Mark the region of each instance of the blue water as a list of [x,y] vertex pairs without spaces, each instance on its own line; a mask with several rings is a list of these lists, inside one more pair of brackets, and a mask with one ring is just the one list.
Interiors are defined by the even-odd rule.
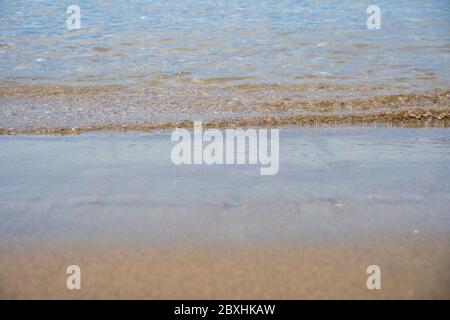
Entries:
[[[30,1],[17,0],[13,1],[0,1],[0,84],[90,84],[108,83],[133,84],[145,80],[159,79],[176,86],[187,82],[201,85],[212,83],[298,83],[321,82],[354,85],[362,83],[370,87],[398,85],[411,89],[447,87],[450,79],[450,2],[445,0],[419,1],[375,1],[381,10],[381,29],[372,31],[366,27],[368,1],[204,1],[200,0],[174,1],[118,1]],[[81,10],[81,30],[67,30],[67,8],[71,4],[78,4]]]

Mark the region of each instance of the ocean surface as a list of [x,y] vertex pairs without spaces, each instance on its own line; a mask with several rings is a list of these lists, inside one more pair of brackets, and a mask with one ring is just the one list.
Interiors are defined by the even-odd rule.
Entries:
[[[450,82],[450,2],[445,0],[417,1],[375,1],[381,12],[381,29],[369,30],[366,24],[369,15],[366,10],[372,1],[210,1],[193,0],[181,1],[68,1],[0,1],[0,126],[2,133],[63,128],[90,128],[164,125],[183,120],[258,119],[295,117],[291,122],[298,122],[297,118],[318,113],[341,117],[363,111],[392,111],[392,98],[396,111],[417,108],[431,107],[432,119],[447,118]],[[80,6],[81,29],[69,30],[66,23],[70,15],[66,10],[71,3]],[[396,114],[391,118],[400,118],[405,115]],[[372,97],[384,97],[379,102]]]

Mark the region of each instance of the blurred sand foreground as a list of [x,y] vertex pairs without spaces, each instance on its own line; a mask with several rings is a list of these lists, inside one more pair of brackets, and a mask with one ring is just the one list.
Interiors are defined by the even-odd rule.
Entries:
[[[435,298],[450,298],[449,288],[450,283],[448,249],[450,242],[442,243],[438,246],[410,239],[404,242],[386,243],[386,247],[379,244],[358,247],[340,245],[270,248],[181,248],[161,249],[125,248],[111,248],[102,250],[82,249],[59,249],[45,248],[28,252],[6,252],[2,250],[0,271],[2,276],[0,294],[2,298],[85,299],[246,299],[311,299],[316,298],[345,299],[412,298],[424,299]],[[382,267],[382,290],[368,290],[366,286],[366,268],[373,260]],[[66,290],[66,267],[75,262],[81,267],[81,290]]]
[[[128,299],[273,299],[326,298],[337,299],[420,298],[450,299],[450,147],[450,129],[430,128],[350,128],[284,129],[280,131],[280,172],[274,176],[260,176],[258,166],[175,166],[170,160],[170,133],[95,133],[78,136],[0,136],[0,299],[38,298],[51,299],[121,298]],[[70,265],[80,265],[82,290],[67,290],[65,269]],[[382,290],[367,290],[368,265],[380,265]]]

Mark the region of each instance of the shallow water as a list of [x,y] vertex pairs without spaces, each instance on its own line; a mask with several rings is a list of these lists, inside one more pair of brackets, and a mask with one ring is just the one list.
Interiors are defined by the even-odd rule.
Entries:
[[404,128],[342,127],[288,129],[280,130],[280,163],[278,175],[260,176],[260,165],[174,165],[169,157],[175,142],[170,142],[170,133],[91,133],[78,136],[56,137],[40,136],[0,137],[2,172],[0,176],[0,244],[35,244],[41,242],[110,244],[114,243],[172,244],[243,244],[254,245],[264,243],[272,245],[284,240],[295,243],[341,241],[352,243],[368,238],[402,237],[414,234],[415,229],[426,237],[443,236],[449,239],[450,221],[447,216],[450,205],[450,129],[430,128],[410,129]]
[[[244,3],[240,1],[78,1],[81,11],[81,30],[67,30],[67,3],[52,1],[19,1],[0,2],[0,103],[3,107],[0,114],[0,128],[7,129],[78,127],[166,123],[180,120],[261,117],[297,112],[297,101],[363,99],[366,109],[376,108],[368,98],[373,96],[428,91],[438,89],[448,90],[450,79],[450,6],[448,1],[376,1],[381,10],[381,29],[372,31],[367,28],[367,3],[356,1],[248,1]],[[419,98],[412,107],[423,107]],[[449,106],[438,101],[435,106]],[[321,108],[313,103],[312,110]],[[45,122],[46,113],[52,116]]]
[[357,1],[316,1],[308,3],[297,1],[181,1],[78,1],[81,11],[81,30],[66,30],[66,3],[51,1],[3,1],[1,5],[1,55],[0,71],[3,82],[30,83],[96,83],[101,82],[130,83],[157,78],[163,82],[204,84],[261,82],[306,83],[319,80],[339,84],[369,83],[373,85],[396,85],[417,86],[441,84],[447,85],[450,78],[449,58],[450,48],[450,4],[446,1],[376,1],[382,12],[381,30],[369,31],[366,26],[366,3]]

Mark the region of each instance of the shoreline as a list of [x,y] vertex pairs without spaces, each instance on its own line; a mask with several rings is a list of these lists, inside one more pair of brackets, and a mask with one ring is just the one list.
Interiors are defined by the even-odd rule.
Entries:
[[109,94],[98,96],[94,93],[68,94],[57,94],[44,97],[36,96],[10,96],[0,98],[3,108],[0,112],[0,135],[24,135],[28,134],[47,135],[67,135],[98,131],[132,131],[145,132],[192,127],[193,121],[203,121],[206,128],[214,128],[295,126],[300,127],[319,125],[357,125],[380,124],[411,127],[426,126],[448,127],[450,119],[450,90],[437,90],[421,94],[409,93],[349,100],[307,100],[296,98],[280,97],[262,102],[251,94],[221,101],[223,97],[217,97],[216,101],[202,100],[191,102],[187,101],[191,106],[186,108],[180,100],[168,101],[171,107],[159,105],[143,92],[136,95],[119,95],[116,100],[127,102],[118,106],[117,101],[111,101]]
[[[380,127],[395,127],[418,128],[435,127],[446,128],[450,127],[450,108],[444,108],[442,109],[419,109],[391,112],[385,112],[376,114],[364,114],[358,115],[352,114],[336,116],[332,115],[302,116],[286,117],[276,118],[278,117],[245,119],[232,119],[206,120],[202,123],[206,129],[212,128],[223,129],[240,127],[241,128],[255,127],[266,128],[282,127],[286,128],[295,127],[302,128],[320,126],[344,127],[349,126],[358,126],[362,127],[370,125],[374,125]],[[162,130],[173,130],[177,128],[183,128],[187,129],[192,128],[194,120],[183,120],[173,123],[132,125],[122,125],[118,124],[88,127],[58,128],[6,129],[0,128],[0,135],[78,135],[83,133],[107,131],[126,132],[135,132],[150,133]]]

